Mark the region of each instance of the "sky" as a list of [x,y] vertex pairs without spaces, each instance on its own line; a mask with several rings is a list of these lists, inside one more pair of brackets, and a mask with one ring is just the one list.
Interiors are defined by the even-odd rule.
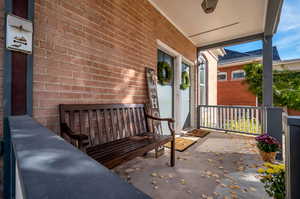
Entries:
[[[300,58],[300,0],[284,0],[284,2],[282,10],[281,17],[277,32],[273,38],[273,46],[276,46],[279,52],[279,54],[282,60],[293,59]],[[262,48],[262,41],[255,41],[257,42],[252,42],[244,44],[227,47],[228,49],[235,50],[243,52],[254,50]]]

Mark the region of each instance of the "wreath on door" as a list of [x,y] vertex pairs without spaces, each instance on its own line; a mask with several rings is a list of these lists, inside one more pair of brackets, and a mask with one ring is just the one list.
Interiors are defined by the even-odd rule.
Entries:
[[166,85],[171,84],[171,83],[173,76],[173,72],[171,66],[166,62],[158,62],[158,82],[162,85]]
[[180,89],[183,90],[184,90],[190,87],[190,77],[188,72],[187,71],[183,71],[185,72],[182,72],[182,84],[181,82]]

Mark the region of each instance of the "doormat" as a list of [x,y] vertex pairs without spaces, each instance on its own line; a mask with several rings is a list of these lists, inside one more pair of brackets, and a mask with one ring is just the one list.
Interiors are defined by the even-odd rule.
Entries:
[[191,131],[186,134],[187,136],[191,136],[203,138],[211,132],[199,129],[195,129]]
[[[175,138],[175,149],[178,151],[182,152],[184,151],[195,143],[197,142],[194,140],[182,138]],[[170,142],[164,145],[168,148],[171,148],[171,142]]]

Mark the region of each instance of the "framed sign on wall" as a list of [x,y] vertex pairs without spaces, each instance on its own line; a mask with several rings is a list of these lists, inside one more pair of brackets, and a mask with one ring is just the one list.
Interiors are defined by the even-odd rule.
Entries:
[[31,54],[32,52],[32,47],[33,29],[33,25],[31,21],[27,20],[11,14],[8,14],[7,17],[6,39],[6,48],[10,50],[22,52],[27,54]]

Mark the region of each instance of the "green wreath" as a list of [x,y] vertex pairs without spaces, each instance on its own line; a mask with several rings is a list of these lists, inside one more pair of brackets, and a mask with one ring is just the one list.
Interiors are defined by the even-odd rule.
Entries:
[[171,83],[173,76],[173,72],[171,66],[166,62],[158,62],[158,80],[161,85],[167,85]]
[[190,80],[189,73],[187,71],[183,71],[185,72],[182,72],[182,82],[180,86],[181,89],[184,90],[190,87]]

